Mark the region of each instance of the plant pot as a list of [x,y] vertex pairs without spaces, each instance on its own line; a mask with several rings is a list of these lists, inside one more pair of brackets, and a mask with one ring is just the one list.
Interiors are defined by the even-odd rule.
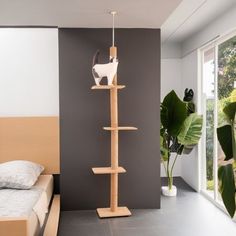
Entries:
[[172,185],[172,187],[170,190],[168,186],[163,186],[161,187],[162,193],[164,196],[173,197],[177,195],[177,190],[176,186]]

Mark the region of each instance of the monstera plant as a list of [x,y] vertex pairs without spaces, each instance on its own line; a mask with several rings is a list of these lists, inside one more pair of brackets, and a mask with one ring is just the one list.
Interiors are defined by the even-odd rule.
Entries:
[[[160,144],[161,158],[168,180],[168,187],[162,187],[162,193],[167,196],[175,196],[177,192],[176,188],[173,184],[173,170],[178,156],[182,154],[187,148],[188,152],[187,153],[191,152],[193,146],[197,144],[201,136],[202,124],[202,116],[194,112],[189,112],[191,103],[183,101],[177,96],[173,89],[169,94],[168,93],[161,104],[161,119],[160,140]],[[176,156],[171,155],[173,152]],[[171,161],[172,157],[175,158]]]
[[236,192],[235,183],[234,164],[236,160],[236,154],[235,131],[235,122],[236,106],[236,102],[232,102],[227,104],[223,110],[226,118],[226,123],[224,126],[217,128],[217,134],[219,142],[224,153],[225,154],[224,159],[219,162],[218,174],[219,184],[219,191],[221,194],[222,199],[227,210],[230,216],[233,218],[236,209],[235,196],[235,190]]

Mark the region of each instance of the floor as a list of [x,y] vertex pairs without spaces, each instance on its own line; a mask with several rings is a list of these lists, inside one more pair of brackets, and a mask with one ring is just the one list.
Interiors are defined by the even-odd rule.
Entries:
[[178,188],[178,194],[177,198],[162,197],[161,203],[162,207],[158,210],[149,209],[143,210],[132,210],[132,216],[121,218],[99,219],[95,211],[67,211],[61,212],[61,216],[59,228],[59,236],[210,236],[236,236],[236,224],[220,210],[202,196],[194,191],[189,187],[179,178],[175,179],[175,184]]

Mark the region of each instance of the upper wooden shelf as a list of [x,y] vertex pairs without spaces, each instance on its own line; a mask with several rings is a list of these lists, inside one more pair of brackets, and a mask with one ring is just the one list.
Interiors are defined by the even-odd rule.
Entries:
[[125,85],[98,85],[100,86],[95,85],[91,87],[92,90],[97,89],[114,89],[112,88],[122,89],[126,87]]
[[124,173],[127,171],[122,167],[118,167],[117,169],[113,169],[110,167],[94,167],[96,168],[92,168],[93,173],[96,174],[109,174],[120,173]]
[[132,127],[124,126],[122,127],[103,127],[104,130],[112,131],[117,130],[137,130],[137,128],[136,127]]

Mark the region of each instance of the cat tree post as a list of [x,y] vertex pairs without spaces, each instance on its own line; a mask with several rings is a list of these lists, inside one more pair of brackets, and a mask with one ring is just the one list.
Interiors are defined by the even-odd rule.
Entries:
[[[118,127],[118,100],[117,87],[113,87],[110,91],[110,103],[111,123],[111,127]],[[118,173],[113,173],[115,174],[111,174],[111,178],[110,201],[110,207],[112,212],[114,212],[117,210],[118,202]],[[118,130],[115,130],[111,131],[111,168],[114,170],[118,169]],[[110,47],[110,58],[117,58],[117,48],[113,46],[114,47]],[[116,86],[117,84],[117,75],[115,75],[113,80],[113,84]]]
[[[119,126],[118,121],[118,90],[126,87],[123,85],[117,85],[117,75],[115,75],[113,81],[113,85],[105,85],[93,86],[92,89],[110,89],[110,105],[111,127],[103,127],[103,129],[111,132],[111,167],[100,167],[92,168],[94,174],[110,174],[110,207],[106,208],[98,208],[97,211],[99,217],[103,218],[110,217],[129,216],[132,214],[127,207],[118,207],[118,175],[121,173],[125,173],[126,171],[124,168],[119,166],[118,157],[118,151],[119,131],[124,130],[124,131],[129,130],[138,130],[134,127],[124,126]],[[117,57],[117,48],[113,46],[110,49],[110,57],[115,58]]]

